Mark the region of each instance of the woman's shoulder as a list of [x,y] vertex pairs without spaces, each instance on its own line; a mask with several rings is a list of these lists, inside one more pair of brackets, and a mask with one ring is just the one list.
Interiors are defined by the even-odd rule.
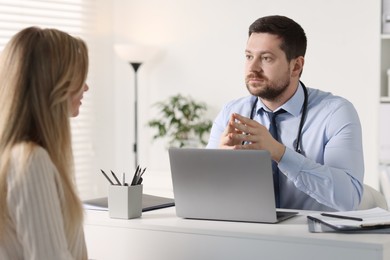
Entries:
[[23,142],[25,143],[20,143],[14,146],[11,151],[10,165],[15,171],[20,173],[28,170],[29,169],[43,168],[52,167],[52,162],[48,153],[44,148],[34,143],[30,142]]
[[47,151],[41,146],[34,144],[25,143],[23,144],[19,144],[13,147],[12,151],[12,155],[9,162],[7,179],[10,195],[15,199],[19,196],[18,193],[22,190],[32,195],[35,191],[54,190],[58,188],[58,171],[51,160]]
[[16,157],[19,158],[25,156],[48,156],[48,154],[46,150],[41,146],[33,142],[22,142],[13,146],[12,151],[11,149],[12,157]]

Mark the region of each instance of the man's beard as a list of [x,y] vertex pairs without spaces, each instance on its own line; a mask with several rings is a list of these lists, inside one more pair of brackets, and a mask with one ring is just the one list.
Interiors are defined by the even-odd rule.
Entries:
[[[246,76],[246,85],[248,90],[252,95],[257,96],[263,99],[271,101],[275,100],[287,89],[290,84],[290,79],[286,73],[286,77],[283,78],[276,81],[269,81],[269,79],[260,73],[254,72],[251,73]],[[252,78],[257,78],[265,80],[264,85],[263,83],[261,87],[257,86],[260,84],[255,84],[255,88],[251,88],[248,83],[249,79],[251,79]]]

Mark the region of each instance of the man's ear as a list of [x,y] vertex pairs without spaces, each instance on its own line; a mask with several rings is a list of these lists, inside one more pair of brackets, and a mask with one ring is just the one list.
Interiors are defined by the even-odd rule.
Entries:
[[302,56],[300,56],[296,58],[291,60],[291,64],[290,64],[292,69],[291,74],[292,77],[297,77],[299,78],[302,73],[304,64],[304,57]]

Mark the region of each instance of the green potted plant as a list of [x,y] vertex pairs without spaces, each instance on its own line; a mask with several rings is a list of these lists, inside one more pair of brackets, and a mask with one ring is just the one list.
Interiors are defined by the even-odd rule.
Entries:
[[203,116],[207,109],[207,105],[202,102],[198,102],[189,97],[182,96],[181,93],[170,97],[166,100],[155,104],[159,110],[158,118],[149,121],[148,124],[151,128],[157,129],[157,133],[153,137],[153,139],[164,138],[169,138],[169,145],[179,147],[191,146],[206,145],[207,141],[204,139],[206,134],[210,132],[212,125],[212,120],[204,119]]

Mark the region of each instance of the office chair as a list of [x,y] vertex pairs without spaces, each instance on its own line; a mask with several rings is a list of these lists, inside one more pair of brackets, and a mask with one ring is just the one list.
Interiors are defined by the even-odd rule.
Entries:
[[362,200],[358,208],[358,210],[368,209],[378,207],[382,208],[386,210],[388,209],[387,201],[386,201],[385,197],[381,193],[370,186],[366,184],[364,184],[364,188]]

